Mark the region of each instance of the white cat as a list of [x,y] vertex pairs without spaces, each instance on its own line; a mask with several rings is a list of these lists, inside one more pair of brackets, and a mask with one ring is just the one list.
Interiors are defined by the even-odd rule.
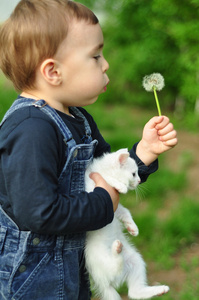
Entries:
[[[169,291],[169,286],[147,286],[145,264],[141,256],[137,251],[134,246],[129,243],[123,232],[121,220],[131,235],[138,236],[138,229],[132,218],[130,212],[120,204],[119,205],[114,216],[112,223],[99,230],[87,232],[85,252],[87,269],[93,280],[95,289],[101,300],[121,300],[120,296],[117,292],[115,288],[119,287],[125,281],[128,287],[128,295],[130,299],[147,299],[157,295],[161,295]],[[90,172],[98,172],[107,182],[121,193],[126,193],[130,189],[135,189],[141,181],[138,175],[138,168],[134,160],[129,157],[129,153],[127,149],[122,149],[114,153],[108,154],[94,160],[88,168],[85,175],[86,192],[92,192],[95,186],[94,183],[89,177]]]

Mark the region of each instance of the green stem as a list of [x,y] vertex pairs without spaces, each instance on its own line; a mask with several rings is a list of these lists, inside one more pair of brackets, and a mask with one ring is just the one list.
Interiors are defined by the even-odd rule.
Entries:
[[154,86],[153,89],[155,98],[158,111],[159,116],[161,116],[161,111],[159,103],[158,98],[156,91],[156,89]]

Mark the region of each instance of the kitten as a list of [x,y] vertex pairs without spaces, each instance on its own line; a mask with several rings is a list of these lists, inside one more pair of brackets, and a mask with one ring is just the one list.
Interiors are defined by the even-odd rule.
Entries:
[[[130,299],[147,299],[157,295],[161,295],[169,291],[169,286],[147,286],[145,264],[141,256],[137,251],[134,246],[129,243],[122,230],[122,222],[132,236],[138,236],[138,229],[128,209],[119,204],[114,216],[112,223],[99,230],[87,232],[85,252],[87,269],[93,280],[95,289],[101,300],[122,300],[116,290],[122,283],[126,282],[128,287],[128,295]],[[91,172],[98,172],[107,182],[121,193],[127,193],[128,190],[132,190],[136,188],[140,182],[138,174],[138,168],[134,160],[129,157],[128,149],[122,149],[116,152],[107,154],[94,160],[86,170],[85,179],[86,192],[92,192],[96,184],[88,177]]]

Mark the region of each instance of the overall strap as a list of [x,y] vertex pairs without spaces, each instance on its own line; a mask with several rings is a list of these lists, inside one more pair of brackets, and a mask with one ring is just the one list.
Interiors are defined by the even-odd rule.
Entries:
[[0,125],[1,126],[11,114],[18,110],[18,109],[26,107],[33,106],[37,107],[45,113],[56,123],[62,134],[64,138],[64,142],[69,146],[68,144],[70,141],[70,147],[72,147],[76,145],[75,141],[74,141],[71,133],[68,128],[63,121],[56,111],[51,107],[43,100],[34,101],[33,99],[25,98],[20,98],[15,101],[5,115]]
[[15,100],[4,116],[0,124],[0,128],[1,127],[8,117],[17,110],[24,107],[28,106],[32,106],[34,104],[34,100],[33,99],[25,98],[20,98],[16,100]]
[[76,142],[74,140],[71,132],[66,125],[55,109],[54,109],[50,106],[43,100],[41,100],[34,102],[34,106],[39,108],[39,109],[45,113],[56,123],[62,134],[63,135],[65,144],[67,145],[69,149],[70,149],[75,146],[76,146]]
[[[60,175],[61,179],[67,164],[70,159],[70,157],[72,154],[70,150],[75,149],[77,145],[76,144],[75,140],[73,138],[72,134],[62,119],[56,111],[55,109],[54,109],[45,102],[45,100],[40,100],[36,101],[32,99],[26,98],[20,98],[16,100],[15,100],[11,107],[10,108],[5,115],[1,123],[0,124],[0,128],[6,120],[10,115],[16,111],[21,108],[32,106],[34,106],[38,108],[50,117],[56,124],[61,132],[63,136],[64,143],[65,143],[67,147],[66,152],[67,150],[67,160],[63,170],[62,171]],[[89,144],[92,142],[91,131],[89,124],[85,116],[81,112],[78,108],[74,107],[70,107],[70,109],[75,115],[80,117],[84,120],[85,134],[85,135],[82,140],[84,144]]]

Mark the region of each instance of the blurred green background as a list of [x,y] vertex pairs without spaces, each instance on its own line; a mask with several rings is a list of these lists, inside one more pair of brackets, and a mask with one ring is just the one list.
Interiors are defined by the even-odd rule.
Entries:
[[105,41],[104,55],[108,60],[110,67],[109,73],[111,80],[111,84],[105,97],[106,103],[132,103],[146,108],[150,108],[154,105],[153,100],[153,94],[146,95],[142,87],[142,80],[144,76],[156,72],[161,73],[165,79],[166,87],[161,93],[161,107],[169,109],[176,112],[179,118],[183,118],[191,126],[199,126],[199,57],[198,52],[199,30],[199,0],[174,0],[170,1],[158,0],[83,0],[82,3],[90,7],[98,16],[103,29]]
[[[143,126],[152,116],[157,115],[157,111],[153,94],[145,91],[142,86],[142,80],[144,76],[155,72],[161,73],[165,79],[165,88],[158,94],[162,113],[168,115],[178,131],[179,144],[172,150],[162,155],[159,160],[160,170],[152,175],[145,184],[141,185],[137,191],[133,191],[121,196],[121,202],[129,208],[140,231],[139,237],[130,238],[142,254],[147,266],[148,279],[150,284],[160,283],[169,285],[171,289],[169,293],[164,296],[164,300],[199,300],[199,295],[199,186],[198,182],[199,174],[199,138],[198,134],[199,124],[199,0],[175,0],[169,1],[159,0],[83,0],[81,2],[94,10],[100,21],[104,34],[105,41],[104,54],[110,65],[108,75],[111,80],[106,93],[100,96],[98,101],[87,109],[93,116],[106,140],[111,144],[113,151],[123,147],[131,148],[132,144],[141,138]],[[0,73],[0,119],[17,95],[9,81]],[[127,290],[125,284],[119,291],[126,300]]]

